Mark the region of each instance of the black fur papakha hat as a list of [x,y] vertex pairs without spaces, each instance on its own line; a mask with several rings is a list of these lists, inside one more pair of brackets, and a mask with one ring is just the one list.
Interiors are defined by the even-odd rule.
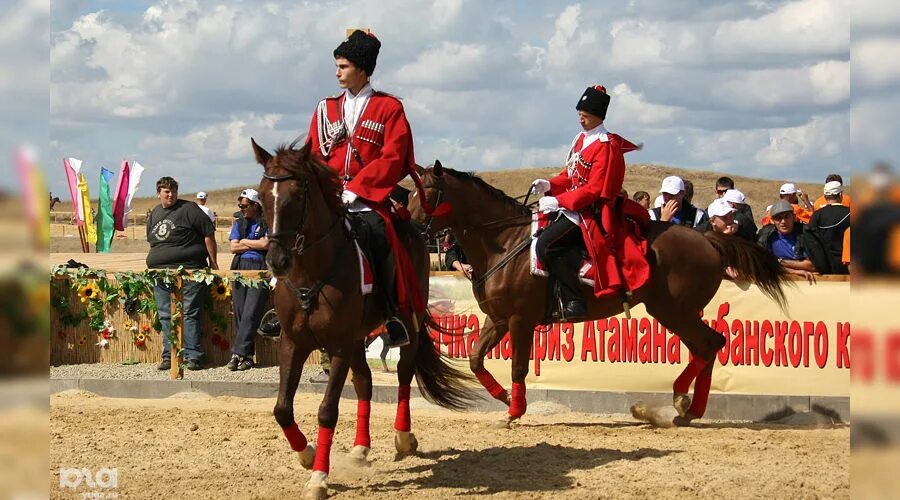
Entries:
[[335,58],[341,57],[346,59],[363,70],[367,75],[371,76],[374,71],[378,54],[382,43],[372,34],[367,34],[360,30],[356,30],[343,42],[334,50],[333,54]]
[[597,85],[587,88],[579,100],[576,106],[576,111],[584,111],[600,118],[605,119],[610,100],[610,96],[606,92],[605,86]]

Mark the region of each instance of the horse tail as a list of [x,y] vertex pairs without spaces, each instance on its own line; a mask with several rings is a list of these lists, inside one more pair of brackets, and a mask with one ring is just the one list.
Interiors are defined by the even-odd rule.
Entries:
[[469,408],[474,400],[478,398],[475,392],[469,388],[468,384],[474,382],[472,376],[454,367],[446,356],[441,353],[435,345],[429,331],[441,332],[445,330],[435,321],[430,312],[426,311],[423,326],[419,331],[419,337],[418,350],[414,359],[416,380],[421,394],[428,401],[442,407],[452,410],[461,411]]
[[762,247],[737,236],[727,235],[707,230],[704,235],[709,243],[719,252],[722,257],[723,266],[731,267],[743,278],[758,286],[764,294],[780,306],[786,312],[787,302],[783,286],[795,284],[788,278],[788,273],[778,261],[773,254]]

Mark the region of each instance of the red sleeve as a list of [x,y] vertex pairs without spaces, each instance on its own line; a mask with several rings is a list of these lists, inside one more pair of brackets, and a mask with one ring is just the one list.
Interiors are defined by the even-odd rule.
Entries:
[[549,180],[551,187],[550,191],[553,196],[558,196],[566,192],[571,185],[570,179],[568,175],[568,168],[563,166],[563,170],[556,176],[550,179]]
[[317,109],[313,113],[306,141],[307,144],[311,144],[311,153],[321,159],[321,151],[317,127]]
[[412,138],[411,131],[402,106],[398,103],[397,107],[389,112],[385,122],[385,138],[379,156],[371,161],[347,184],[346,189],[371,202],[380,203],[388,198],[393,188],[409,173],[412,151]]
[[[606,143],[602,143],[593,156],[593,163],[588,181],[584,186],[562,194],[557,197],[560,206],[569,210],[578,211],[603,198],[612,200],[621,190],[621,181],[624,176],[624,159],[615,142],[611,141]],[[615,187],[617,177],[619,185],[618,190]],[[621,174],[616,171],[621,169]]]

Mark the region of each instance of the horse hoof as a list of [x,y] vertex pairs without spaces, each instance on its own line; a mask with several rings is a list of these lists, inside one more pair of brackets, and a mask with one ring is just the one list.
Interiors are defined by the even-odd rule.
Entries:
[[411,455],[416,453],[418,446],[417,440],[414,434],[410,432],[405,432],[397,431],[395,438],[395,447],[399,456]]
[[675,426],[684,427],[688,427],[692,426],[692,420],[698,418],[688,412],[683,416],[677,416],[673,418],[672,422]]
[[298,453],[298,457],[302,467],[307,470],[311,470],[314,464],[316,452],[316,447],[312,444],[308,444],[304,450]]
[[355,445],[348,455],[348,457],[353,464],[360,467],[369,466],[370,464],[367,458],[371,448],[359,445]]
[[304,498],[308,500],[324,500],[327,496],[327,474],[320,471],[314,471],[311,476],[309,481],[304,485]]
[[496,421],[492,424],[491,423],[491,428],[496,429],[509,429],[510,427],[511,421],[508,419],[504,419]]
[[630,407],[630,411],[633,417],[640,421],[647,422],[651,421],[648,412],[648,407],[644,402],[640,402]]
[[681,418],[686,416],[691,405],[691,399],[689,395],[680,393],[678,393],[673,396],[673,405]]

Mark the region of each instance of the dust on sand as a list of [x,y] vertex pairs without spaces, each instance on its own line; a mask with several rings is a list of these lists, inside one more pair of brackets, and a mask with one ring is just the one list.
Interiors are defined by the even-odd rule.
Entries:
[[[413,400],[412,423],[420,444],[419,455],[395,460],[392,427],[395,405],[373,403],[371,467],[355,468],[344,457],[351,448],[355,430],[355,403],[342,400],[343,414],[336,433],[329,484],[330,497],[342,499],[446,498],[472,494],[497,498],[552,498],[570,494],[574,498],[717,498],[849,498],[849,428],[805,429],[773,425],[710,423],[691,428],[655,429],[635,421],[563,411],[529,415],[511,429],[494,428],[502,413],[453,413]],[[59,490],[58,467],[118,468],[118,498],[298,498],[310,473],[302,469],[272,417],[273,399],[248,399],[199,395],[158,400],[108,399],[77,391],[50,396],[50,490],[52,498],[71,498],[82,491]],[[319,395],[298,393],[295,408],[302,431],[313,437]]]

